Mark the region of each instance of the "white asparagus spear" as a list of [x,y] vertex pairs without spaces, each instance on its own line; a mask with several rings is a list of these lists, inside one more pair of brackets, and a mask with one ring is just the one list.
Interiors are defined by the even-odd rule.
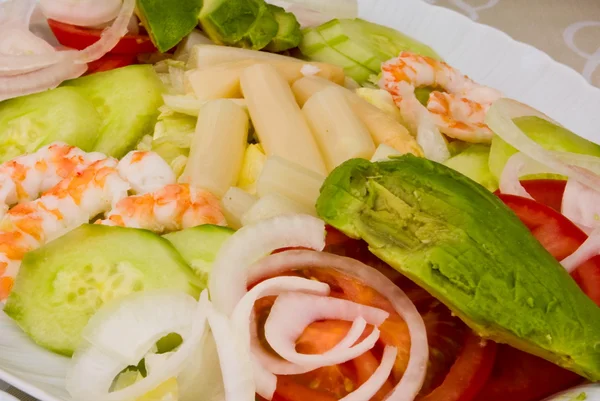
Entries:
[[336,167],[347,160],[354,158],[360,158],[369,159],[374,153],[376,149],[373,141],[365,126],[354,113],[350,106],[348,101],[341,88],[329,87],[316,93],[307,101],[302,109],[311,127],[325,160],[327,168],[331,171]]
[[366,101],[350,90],[344,88],[322,78],[313,76],[301,78],[292,85],[292,89],[299,105],[303,106],[310,97],[316,93],[330,86],[336,86],[342,89],[353,111],[367,128],[376,145],[384,143],[402,153],[410,153],[423,157],[423,153],[415,138],[410,134],[406,128],[392,117]]
[[241,81],[242,90],[255,129],[267,156],[277,155],[323,175],[327,174],[324,162],[310,128],[296,101],[288,83],[274,67],[266,64],[257,64],[245,69],[242,74]]
[[192,140],[188,161],[184,172],[180,178],[180,182],[186,182],[207,189],[222,198],[228,188],[236,184],[241,167],[248,136],[249,122],[248,115],[244,109],[232,101],[223,99],[208,102],[201,108],[195,134]]
[[292,63],[298,65],[312,65],[317,67],[321,70],[318,75],[342,85],[346,82],[345,74],[342,68],[333,64],[317,62],[306,62],[296,58],[266,52],[215,45],[197,45],[191,51],[191,55],[188,64],[188,69],[204,69],[234,62],[261,62],[271,64],[288,65]]

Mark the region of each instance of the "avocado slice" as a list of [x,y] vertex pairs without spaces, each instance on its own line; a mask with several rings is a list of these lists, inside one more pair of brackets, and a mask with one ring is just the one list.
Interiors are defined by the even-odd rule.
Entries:
[[257,3],[259,7],[257,17],[249,30],[236,45],[240,47],[255,50],[260,50],[267,46],[271,41],[277,35],[279,27],[274,15],[268,6],[264,1],[260,0]]
[[198,22],[198,18],[202,5],[202,0],[172,0],[168,1],[160,0],[137,0],[137,14],[158,50],[164,53],[174,47],[196,27]]
[[302,38],[302,34],[300,25],[295,16],[291,13],[287,12],[282,8],[274,5],[268,4],[269,8],[273,14],[278,24],[278,30],[275,36],[264,49],[273,52],[281,52],[298,46]]
[[266,46],[275,36],[278,31],[278,24],[264,0],[205,0],[199,16],[200,25],[205,33],[217,44],[247,48],[259,50]]
[[484,187],[443,165],[407,154],[391,161],[373,163],[359,158],[347,161],[332,172],[323,185],[317,204],[317,212],[327,223],[354,238],[363,238],[374,254],[430,292],[446,305],[480,335],[542,357],[592,380],[600,380],[600,310],[581,290],[565,270],[530,233],[513,212]]

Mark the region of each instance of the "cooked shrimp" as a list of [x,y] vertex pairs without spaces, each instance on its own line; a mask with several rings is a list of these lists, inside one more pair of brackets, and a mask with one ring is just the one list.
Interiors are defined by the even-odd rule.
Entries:
[[113,225],[145,229],[160,233],[179,230],[203,224],[225,225],[226,222],[218,200],[213,194],[202,189],[185,184],[170,184],[155,192],[142,195],[130,196],[119,201],[115,208],[107,214],[106,219],[95,222],[98,224]]
[[5,300],[11,289],[22,259],[26,252],[33,250],[89,221],[94,217],[109,210],[128,194],[129,184],[121,178],[117,170],[117,160],[110,158],[106,158],[95,162],[82,171],[75,173],[59,182],[56,186],[36,200],[20,204],[9,210],[0,222],[0,301]]
[[50,189],[63,179],[75,172],[81,171],[94,162],[106,158],[101,153],[87,153],[78,148],[61,143],[55,143],[44,147],[32,154],[19,157],[0,165],[0,219],[10,206],[19,203],[26,202],[36,199],[42,193]]
[[122,177],[130,183],[133,191],[137,194],[143,194],[156,191],[167,185],[176,183],[176,176],[169,164],[160,156],[157,153],[149,151],[131,151],[118,163],[118,170]]
[[402,92],[399,87],[399,83],[409,83],[413,88],[426,87],[444,90],[432,92],[427,104],[427,108],[441,132],[451,137],[469,142],[490,142],[493,134],[484,122],[485,114],[493,102],[503,95],[494,89],[478,84],[444,62],[409,52],[402,52],[398,57],[383,63],[380,86],[390,92],[399,106],[402,100]]

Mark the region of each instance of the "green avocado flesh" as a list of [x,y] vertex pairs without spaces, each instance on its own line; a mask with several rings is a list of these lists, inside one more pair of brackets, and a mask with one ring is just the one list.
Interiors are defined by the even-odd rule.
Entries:
[[166,240],[148,231],[135,229],[97,225],[85,225],[35,251],[26,254],[4,311],[38,344],[54,352],[70,356],[79,345],[82,331],[91,317],[105,303],[139,291],[167,288],[180,290],[196,296],[200,293],[201,282],[171,244]]
[[275,36],[278,30],[278,24],[274,17],[263,0],[205,0],[199,18],[200,24],[204,32],[217,44],[251,48],[258,50],[267,45]]
[[134,148],[144,135],[152,133],[159,114],[159,107],[163,105],[162,94],[163,86],[153,67],[149,65],[136,65],[94,74],[66,82],[62,86],[76,88],[83,95],[92,102],[101,117],[101,124],[99,130],[99,136],[93,150],[98,151],[113,157],[121,158],[129,151]]
[[269,4],[267,5],[278,23],[278,30],[275,36],[265,48],[265,50],[273,52],[281,52],[298,46],[301,40],[302,36],[300,25],[293,14],[285,11],[283,8]]
[[193,270],[200,279],[203,285],[207,286],[212,267],[218,252],[222,245],[235,232],[231,228],[220,226],[207,224],[164,235],[164,238],[171,242],[187,263]]
[[199,13],[202,6],[202,0],[137,0],[137,13],[142,23],[149,33],[153,42],[160,52],[165,52],[174,47],[197,26]]
[[[528,136],[547,150],[563,151],[600,157],[600,145],[594,143],[585,139],[566,129],[538,117],[530,116],[532,117],[522,117],[514,119],[515,124]],[[516,149],[508,144],[498,136],[494,136],[491,147],[489,162],[490,171],[499,179],[502,173],[504,167],[511,156],[518,152]]]
[[78,91],[72,88],[58,88],[52,90],[0,102],[0,163],[4,162],[20,155],[33,152],[43,146],[56,141],[61,141],[88,151],[92,151],[97,139],[101,118],[93,104],[89,101]]
[[542,357],[593,380],[600,380],[600,310],[581,290],[565,270],[539,243],[511,210],[485,188],[457,172],[440,164],[410,155],[405,155],[390,161],[373,163],[360,159],[347,161],[332,172],[323,185],[317,204],[317,212],[327,223],[354,238],[363,238],[375,255],[426,289],[446,305],[480,335]]

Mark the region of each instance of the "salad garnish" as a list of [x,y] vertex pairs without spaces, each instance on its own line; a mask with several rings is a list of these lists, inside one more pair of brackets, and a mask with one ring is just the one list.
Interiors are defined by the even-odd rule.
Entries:
[[0,307],[0,374],[15,384],[29,382],[41,391],[34,395],[93,401],[339,401],[538,401],[595,395],[597,384],[579,385],[600,379],[600,251],[597,192],[600,172],[600,146],[580,137],[546,115],[468,77],[425,44],[391,28],[360,19],[356,1],[174,0],[40,1],[39,8],[52,38],[30,25],[38,1],[11,0],[0,3]]

